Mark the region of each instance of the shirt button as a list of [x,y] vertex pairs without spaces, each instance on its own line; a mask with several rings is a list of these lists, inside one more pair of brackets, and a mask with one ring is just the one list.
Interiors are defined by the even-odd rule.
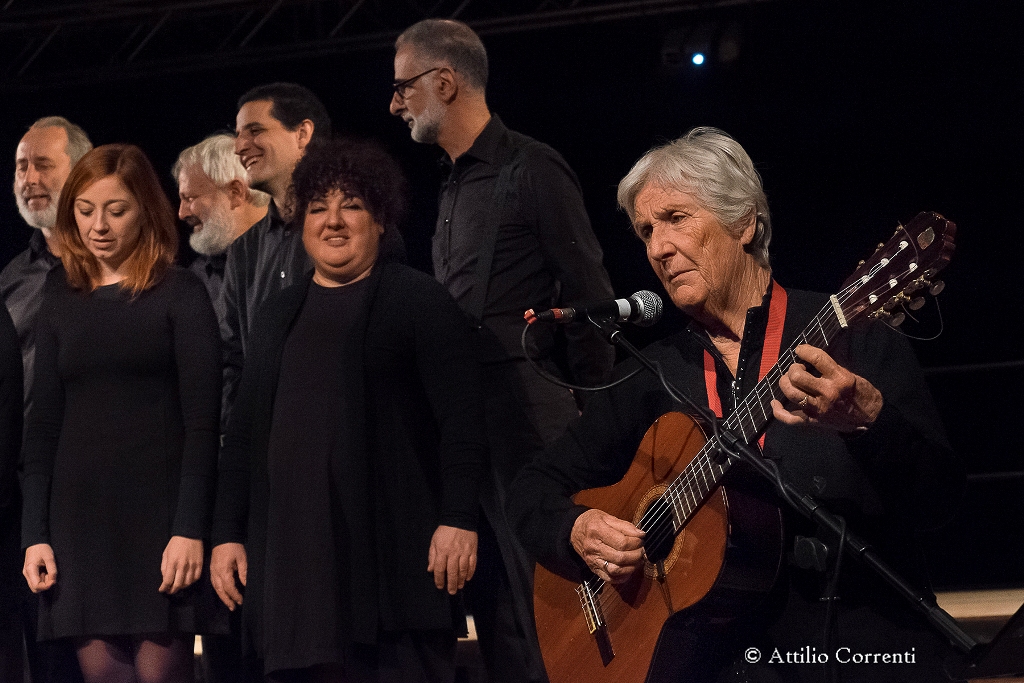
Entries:
[[280,273],[280,276],[283,280],[286,276],[286,272],[282,270]]

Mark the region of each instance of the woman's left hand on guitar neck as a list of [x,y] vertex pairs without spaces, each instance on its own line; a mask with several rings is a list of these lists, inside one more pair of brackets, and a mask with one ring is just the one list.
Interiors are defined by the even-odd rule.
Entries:
[[804,344],[796,347],[795,352],[798,357],[816,370],[820,376],[812,374],[804,363],[793,363],[779,381],[779,388],[796,407],[788,411],[779,400],[772,400],[773,416],[781,422],[791,425],[816,424],[844,432],[863,431],[875,421],[883,405],[883,398],[880,392],[867,380],[842,367],[825,350]]
[[623,520],[597,509],[590,509],[579,516],[574,523],[570,538],[573,547],[595,574],[601,578],[616,583],[624,581],[643,563],[643,552],[642,541],[645,533],[629,522]]

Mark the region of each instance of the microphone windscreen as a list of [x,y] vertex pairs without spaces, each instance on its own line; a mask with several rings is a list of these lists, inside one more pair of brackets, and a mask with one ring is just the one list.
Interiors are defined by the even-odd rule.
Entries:
[[635,322],[636,326],[647,327],[654,325],[661,318],[663,311],[663,300],[656,294],[648,290],[640,290],[629,298],[637,305],[639,312],[639,317]]

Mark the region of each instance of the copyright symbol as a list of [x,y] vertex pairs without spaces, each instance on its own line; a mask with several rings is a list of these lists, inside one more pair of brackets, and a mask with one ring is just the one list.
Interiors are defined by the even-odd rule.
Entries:
[[751,647],[745,651],[744,655],[746,662],[753,664],[757,663],[761,658],[761,653],[757,648]]

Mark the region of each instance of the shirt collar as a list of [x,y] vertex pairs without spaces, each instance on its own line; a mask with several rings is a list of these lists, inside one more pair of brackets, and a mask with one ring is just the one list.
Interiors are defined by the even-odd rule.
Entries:
[[33,261],[39,258],[45,258],[52,264],[56,263],[60,260],[49,251],[46,241],[41,229],[34,228],[29,241],[29,246],[31,257]]
[[272,198],[268,207],[268,212],[266,217],[268,221],[268,230],[281,229],[287,228],[287,222],[282,218],[274,200]]
[[[501,149],[504,143],[508,129],[497,114],[492,113],[489,121],[468,150],[455,161],[456,164],[460,163],[465,164],[470,158],[492,164],[499,163]],[[444,167],[450,168],[454,165],[445,153],[438,162]]]
[[208,274],[214,272],[223,273],[226,265],[227,251],[208,256],[204,255],[199,256],[205,260],[204,266]]
[[[767,325],[770,303],[775,280],[771,280],[760,304],[747,310],[744,329],[742,347],[747,348],[756,338],[760,346]],[[686,329],[707,348],[717,354],[718,352],[706,330],[694,320],[690,319]]]

